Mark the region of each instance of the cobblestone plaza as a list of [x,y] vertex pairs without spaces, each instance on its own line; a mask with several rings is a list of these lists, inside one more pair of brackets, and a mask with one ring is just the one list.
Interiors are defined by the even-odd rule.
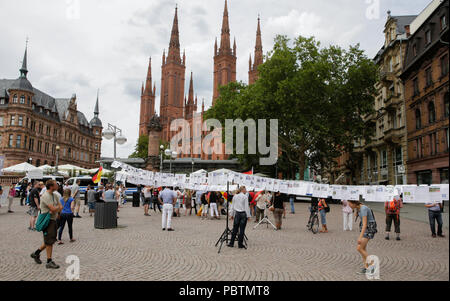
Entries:
[[[358,228],[356,223],[352,232],[343,232],[340,206],[333,205],[327,218],[330,232],[326,234],[313,234],[305,228],[309,214],[307,209],[308,204],[296,203],[296,215],[288,214],[283,223],[284,229],[277,232],[263,225],[253,231],[253,221],[247,226],[248,250],[224,247],[219,255],[215,244],[225,227],[225,217],[220,220],[202,220],[195,216],[173,218],[174,232],[161,231],[161,214],[152,212],[150,217],[144,217],[142,208],[132,208],[129,202],[119,213],[119,228],[112,230],[94,230],[94,220],[85,213],[81,219],[74,219],[74,229],[75,243],[68,243],[67,226],[63,235],[64,245],[55,245],[53,259],[62,267],[58,270],[47,270],[44,265],[36,265],[30,255],[42,242],[42,234],[27,230],[29,217],[25,212],[27,208],[18,206],[15,199],[14,214],[7,214],[5,207],[0,208],[0,280],[66,280],[65,272],[69,264],[65,263],[66,256],[75,255],[80,259],[80,280],[88,281],[109,280],[116,281],[141,280],[207,281],[212,280],[235,281],[314,281],[329,280],[368,281],[364,275],[356,275],[362,266],[360,255],[356,251]],[[402,218],[402,241],[384,240],[384,214],[375,210],[379,232],[368,247],[369,254],[378,256],[380,260],[380,281],[449,280],[449,238],[432,238],[428,223]],[[448,235],[448,229],[444,227],[444,233]]]

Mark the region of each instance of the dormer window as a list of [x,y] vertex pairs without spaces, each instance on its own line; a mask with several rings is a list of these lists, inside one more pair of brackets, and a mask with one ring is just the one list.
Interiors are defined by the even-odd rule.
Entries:
[[430,44],[431,42],[431,30],[427,30],[425,33],[425,39],[426,45]]
[[447,26],[447,19],[445,14],[441,16],[440,19],[440,26],[441,30],[445,29]]

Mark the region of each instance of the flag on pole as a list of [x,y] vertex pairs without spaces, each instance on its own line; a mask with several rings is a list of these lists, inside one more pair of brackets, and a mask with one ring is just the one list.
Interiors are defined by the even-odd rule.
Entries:
[[103,174],[103,167],[100,167],[97,171],[92,178],[92,180],[94,184],[98,184],[101,180],[102,172]]
[[253,166],[251,170],[247,172],[243,172],[243,174],[249,175],[253,175],[254,173]]

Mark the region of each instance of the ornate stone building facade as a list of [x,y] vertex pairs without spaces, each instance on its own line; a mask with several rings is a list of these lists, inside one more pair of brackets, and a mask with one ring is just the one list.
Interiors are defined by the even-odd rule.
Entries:
[[[199,135],[194,134],[194,125],[202,125],[205,110],[204,101],[202,101],[201,112],[198,112],[199,106],[198,99],[194,92],[194,76],[191,71],[187,98],[185,94],[185,84],[186,54],[181,55],[178,20],[178,9],[176,8],[172,28],[168,53],[163,52],[160,100],[160,112],[159,117],[155,117],[155,104],[156,90],[155,85],[152,81],[151,68],[151,59],[149,64],[146,82],[142,87],[139,135],[149,135],[149,160],[154,163],[149,163],[149,169],[156,169],[156,160],[160,153],[159,145],[160,141],[169,142],[176,133],[170,131],[170,123],[176,119],[184,119],[190,124],[190,154],[182,154],[180,158],[187,158],[207,160],[226,160],[227,158],[223,150],[221,154],[207,154],[202,151],[202,139],[209,133],[201,130]],[[237,48],[235,39],[232,47],[229,21],[228,4],[226,0],[225,1],[222,23],[220,46],[216,38],[214,45],[213,66],[213,96],[212,103],[215,104],[220,95],[219,87],[236,81]],[[249,65],[249,85],[257,81],[258,73],[257,69],[263,62],[260,21],[258,17],[254,64]]]
[[57,152],[59,165],[66,164],[71,164],[87,168],[94,168],[99,165],[95,162],[100,159],[102,136],[102,121],[98,118],[99,112],[98,95],[94,111],[94,116],[89,123],[84,114],[77,110],[77,101],[75,93],[71,98],[55,98],[35,88],[27,78],[28,71],[27,66],[27,49],[24,56],[19,78],[14,80],[6,79],[0,79],[0,155],[5,156],[5,167],[25,162],[38,166],[47,164],[52,166],[56,164]]
[[405,68],[402,76],[405,86],[406,109],[408,140],[408,184],[429,184],[448,183],[449,155],[449,46],[449,0],[442,1],[435,0],[423,11],[412,25],[406,52]]

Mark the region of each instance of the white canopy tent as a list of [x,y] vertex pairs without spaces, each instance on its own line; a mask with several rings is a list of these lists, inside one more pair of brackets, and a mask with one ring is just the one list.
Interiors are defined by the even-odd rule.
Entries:
[[25,173],[37,169],[37,167],[26,162],[25,162],[23,163],[22,163],[2,169],[3,172],[22,173]]
[[78,166],[73,165],[69,164],[64,164],[66,165],[62,165],[58,166],[58,170],[62,170],[69,171],[73,170],[77,171],[81,171],[83,172],[87,171],[87,170]]
[[37,168],[45,171],[49,171],[55,168],[47,164],[45,165],[40,166]]
[[216,170],[211,173],[223,173],[228,174],[232,172],[232,170],[226,169],[218,169],[220,170]]
[[203,169],[201,169],[196,171],[192,174],[202,174],[207,173],[207,171]]
[[[98,170],[98,168],[94,168],[94,169],[85,170],[88,172],[92,174],[93,173],[97,172]],[[111,172],[113,171],[103,168],[103,174],[113,173]]]

